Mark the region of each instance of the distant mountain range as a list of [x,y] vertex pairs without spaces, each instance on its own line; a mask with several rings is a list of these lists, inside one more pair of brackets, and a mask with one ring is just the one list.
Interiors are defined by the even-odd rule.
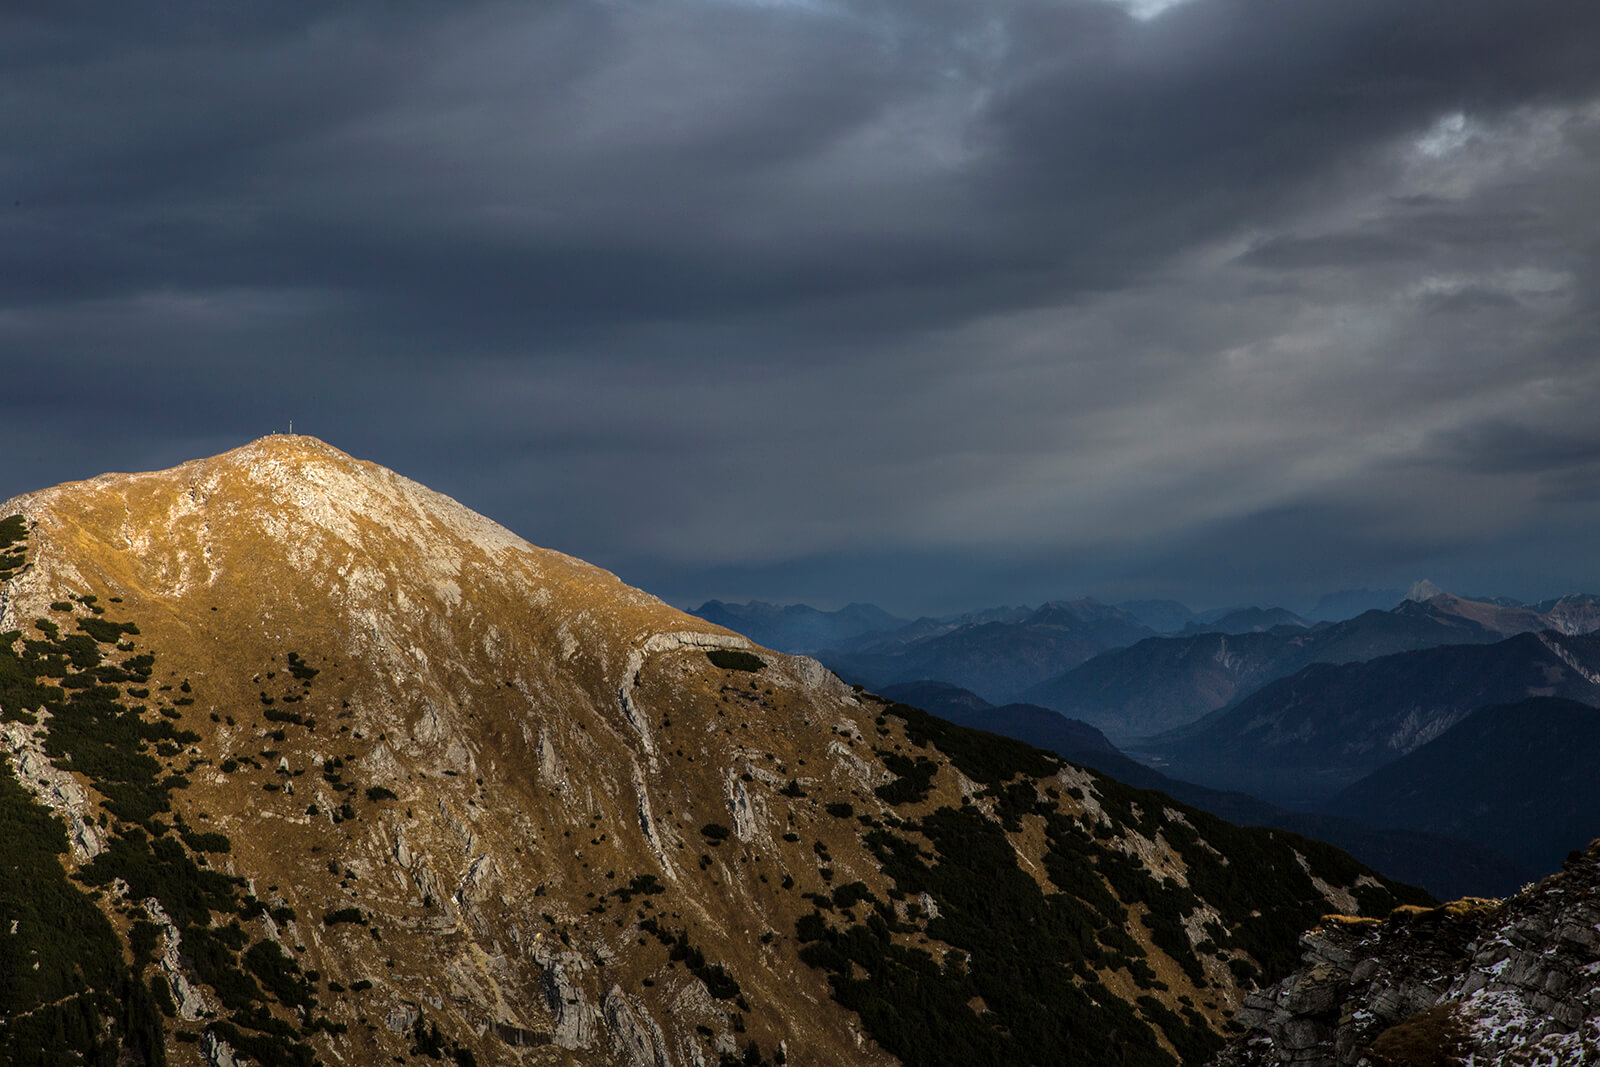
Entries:
[[[969,688],[1002,703],[1018,698],[1024,691],[1096,656],[1163,633],[1212,634],[1288,633],[1306,629],[1306,622],[1284,608],[1253,608],[1196,613],[1175,601],[1138,601],[1113,606],[1088,598],[1049,602],[1037,608],[1004,606],[958,615],[905,621],[869,604],[852,604],[837,611],[822,611],[806,605],[734,604],[713,600],[700,605],[691,614],[742,633],[761,644],[783,651],[815,655],[846,680],[872,689],[932,678]],[[1208,704],[1194,713],[1200,715],[1217,705]]]
[[1276,634],[1205,634],[1182,638],[1153,638],[1094,658],[1025,692],[1025,699],[1092,723],[1120,741],[1127,741],[1192,722],[1284,672],[1286,661],[1299,653],[1292,640]]
[[763,646],[791,653],[807,653],[843,645],[865,636],[903,627],[909,623],[873,605],[852,603],[836,611],[822,611],[804,604],[778,605],[757,601],[741,604],[732,604],[710,599],[692,611],[692,615],[743,634]]
[[1157,633],[1171,633],[1181,631],[1185,625],[1197,620],[1196,614],[1184,604],[1174,600],[1151,599],[1121,602],[1118,606],[1139,622]]
[[1212,621],[1190,621],[1181,632],[1186,635],[1209,633],[1238,634],[1269,631],[1280,626],[1295,629],[1308,628],[1310,624],[1294,613],[1282,608],[1267,608],[1250,607],[1231,611]]
[[1148,747],[1171,773],[1219,788],[1240,789],[1278,802],[1304,803],[1322,800],[1365,775],[1431,741],[1481,707],[1539,696],[1559,696],[1600,707],[1600,635],[1567,636],[1548,631],[1538,634],[1522,634],[1488,645],[1455,645],[1401,653],[1363,662],[1341,664],[1317,663],[1264,686],[1249,697],[1194,724],[1152,740]]
[[[1310,626],[1303,618],[1283,608],[1244,607],[1196,612],[1176,600],[1133,600],[1107,606],[1088,597],[1075,600],[1050,602],[1039,608],[1024,606],[999,606],[950,615],[905,619],[869,603],[852,603],[831,612],[800,603],[779,605],[761,601],[734,603],[714,599],[688,610],[692,615],[735,630],[771,648],[796,655],[829,650],[836,652],[881,652],[986,623],[1020,623],[1045,608],[1065,606],[1086,618],[1111,611],[1154,634],[1213,632],[1240,633],[1268,629],[1276,625]],[[1398,591],[1384,606],[1402,599]]]
[[1310,621],[1338,621],[1354,617],[1368,610],[1388,610],[1405,597],[1405,589],[1374,589],[1361,588],[1344,590],[1322,595],[1315,604],[1301,614]]
[[852,651],[823,650],[818,658],[847,681],[875,690],[903,682],[936,679],[974,690],[993,702],[1006,703],[1040,682],[1108,650],[1123,647],[1153,635],[1153,631],[1121,609],[1086,599],[1048,603],[1018,619],[966,623],[947,630],[901,641],[895,633]]
[[1564,634],[1581,634],[1600,630],[1600,594],[1579,594],[1566,596],[1529,605],[1532,609],[1543,617],[1544,626]]
[[1022,693],[1020,697],[1094,724],[1120,743],[1183,726],[1245,697],[1259,687],[1313,664],[1358,662],[1393,653],[1448,644],[1494,642],[1502,633],[1435,605],[1405,601],[1391,611],[1369,611],[1351,620],[1310,628],[1277,627],[1265,632],[1234,634],[1207,633],[1150,639],[1090,660]]
[[[971,613],[906,622],[872,605],[854,604],[830,613],[803,605],[705,603],[693,613],[777,649],[815,655],[847,681],[875,690],[915,681],[936,680],[970,689],[993,704],[1031,703],[1092,724],[1122,745],[1184,726],[1247,698],[1259,688],[1318,663],[1339,664],[1361,662],[1396,653],[1455,644],[1489,644],[1515,634],[1551,630],[1570,636],[1600,628],[1600,597],[1585,593],[1528,605],[1502,598],[1469,599],[1449,594],[1429,582],[1418,582],[1389,609],[1372,609],[1342,621],[1313,623],[1281,607],[1195,613],[1177,601],[1149,600],[1110,605],[1088,598],[1051,602],[1036,608],[1005,606]],[[1323,601],[1351,603],[1392,592],[1358,590]]]

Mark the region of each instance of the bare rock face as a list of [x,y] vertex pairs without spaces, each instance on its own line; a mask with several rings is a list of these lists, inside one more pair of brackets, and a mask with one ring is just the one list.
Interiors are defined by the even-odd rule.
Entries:
[[233,1049],[213,1032],[208,1032],[201,1038],[201,1050],[208,1067],[239,1067],[239,1062]]
[[1231,1067],[1456,1064],[1478,1067],[1506,1063],[1561,1065],[1593,1062],[1600,1051],[1600,845],[1570,857],[1563,871],[1503,901],[1471,898],[1435,908],[1403,908],[1382,921],[1331,917],[1303,938],[1304,966],[1272,988],[1248,996],[1236,1020],[1247,1030],[1216,1058],[1215,1067]]
[[671,1067],[666,1041],[660,1027],[648,1014],[637,1009],[631,998],[614,984],[607,992],[601,1004],[607,1028],[611,1034],[616,1062],[632,1067]]
[[546,1006],[554,1022],[553,1043],[565,1049],[587,1049],[594,1043],[601,1015],[595,1006],[589,1002],[583,985],[569,978],[569,971],[580,975],[585,966],[578,954],[569,952],[536,956],[544,969],[542,987]]
[[46,808],[66,818],[68,825],[68,840],[75,858],[81,861],[92,859],[103,850],[103,833],[90,820],[91,814],[90,798],[72,775],[55,766],[42,750],[38,735],[42,732],[38,724],[31,726],[13,722],[0,725],[0,755],[8,755],[18,779],[28,783],[36,797]]

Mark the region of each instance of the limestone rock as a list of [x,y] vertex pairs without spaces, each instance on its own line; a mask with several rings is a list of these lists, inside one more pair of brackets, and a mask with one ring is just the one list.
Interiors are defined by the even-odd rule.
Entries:
[[1334,916],[1302,940],[1305,966],[1270,989],[1251,994],[1236,1019],[1247,1031],[1216,1058],[1215,1067],[1265,1067],[1288,1064],[1345,1067],[1379,1064],[1385,1041],[1407,1040],[1445,1049],[1467,1067],[1514,1062],[1557,1064],[1593,1062],[1600,1025],[1600,845],[1570,857],[1563,871],[1505,901],[1470,898],[1431,909],[1401,909],[1383,921],[1354,921]]
[[624,1063],[629,1067],[671,1067],[666,1040],[658,1024],[616,985],[612,985],[602,1000],[602,1009],[617,1062]]
[[541,961],[543,969],[542,991],[546,1007],[554,1020],[553,1040],[556,1045],[568,1049],[588,1049],[595,1042],[600,1026],[600,1012],[587,998],[583,987],[569,978],[569,971],[582,972],[583,960],[577,953],[549,953]]

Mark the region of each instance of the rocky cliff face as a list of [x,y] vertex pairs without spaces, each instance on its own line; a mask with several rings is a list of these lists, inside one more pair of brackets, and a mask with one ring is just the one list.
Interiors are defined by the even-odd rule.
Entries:
[[1574,594],[1536,605],[1534,609],[1541,613],[1548,628],[1567,635],[1586,634],[1600,630],[1600,597],[1592,594]]
[[752,648],[743,637],[678,612],[582,561],[532,546],[451,500],[309,438],[274,436],[219,457],[152,474],[111,475],[18,498],[1,507],[0,608],[0,1061],[48,1053],[42,1062],[354,1064],[449,1058],[459,1063],[719,1064],[949,1062],[1107,1062],[1158,1065],[1207,1055],[1247,988],[1291,964],[1293,937],[1327,910],[1385,913],[1407,895],[1332,849],[1279,832],[1242,830],[999,738],[967,732],[848,688],[813,661]]
[[1214,1061],[1217,1067],[1373,1065],[1379,1067],[1516,1064],[1559,1066],[1595,1062],[1600,1051],[1600,844],[1568,859],[1563,871],[1503,901],[1471,898],[1433,909],[1405,908],[1383,921],[1331,918],[1305,937],[1303,968],[1272,988],[1249,996],[1238,1018],[1248,1030]]

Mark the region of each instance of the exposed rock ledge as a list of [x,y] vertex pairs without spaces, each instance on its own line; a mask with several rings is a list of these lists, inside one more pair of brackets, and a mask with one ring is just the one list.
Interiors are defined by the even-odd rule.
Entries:
[[1304,967],[1274,987],[1249,995],[1237,1019],[1247,1030],[1215,1059],[1216,1067],[1263,1067],[1288,1064],[1323,1067],[1453,1064],[1476,1067],[1512,1062],[1531,1065],[1594,1063],[1600,1055],[1600,844],[1598,840],[1585,853],[1573,853],[1562,871],[1504,901],[1471,898],[1432,909],[1404,908],[1382,921],[1330,917],[1303,938]]

